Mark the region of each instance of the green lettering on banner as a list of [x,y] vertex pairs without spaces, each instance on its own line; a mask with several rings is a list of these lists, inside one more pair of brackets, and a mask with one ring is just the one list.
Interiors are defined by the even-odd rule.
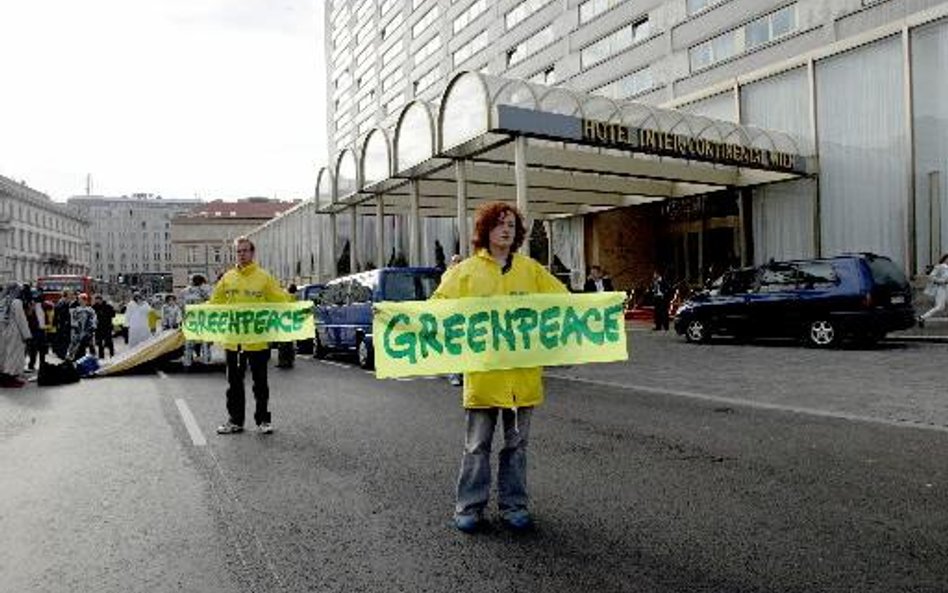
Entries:
[[233,334],[239,334],[240,332],[239,316],[237,311],[229,311],[228,314],[228,324],[229,332]]
[[582,345],[582,321],[575,311],[573,307],[570,306],[565,309],[562,332],[560,339],[560,344],[565,345],[568,343],[571,336],[575,334],[576,338],[576,345]]
[[464,334],[465,317],[461,314],[452,314],[443,320],[442,324],[444,329],[444,345],[446,352],[455,356],[462,354],[462,346],[458,341]]
[[516,350],[516,337],[512,326],[511,311],[504,311],[504,326],[501,325],[500,316],[498,310],[490,310],[491,323],[492,345],[494,351],[500,351],[500,340],[502,336],[506,340],[508,349],[512,352]]
[[540,341],[543,346],[548,349],[553,349],[558,345],[559,341],[560,323],[558,319],[561,313],[560,307],[556,306],[544,309],[540,315]]
[[263,334],[266,330],[269,317],[269,312],[266,310],[260,310],[255,313],[253,330],[255,334]]
[[439,354],[443,352],[443,345],[438,341],[437,334],[438,323],[436,318],[427,312],[419,316],[419,321],[421,322],[422,328],[419,333],[420,353],[423,359],[428,357],[428,347]]
[[600,322],[602,319],[602,314],[598,308],[590,308],[582,317],[582,330],[585,336],[593,343],[600,346],[603,342],[603,331],[597,331],[590,326],[589,319],[594,317],[596,322]]
[[305,317],[310,314],[310,311],[297,309],[297,310],[292,311],[292,331],[298,331],[302,330]]
[[249,335],[251,333],[254,319],[254,313],[251,311],[241,311],[239,314],[240,318],[241,328],[241,333],[245,335]]
[[473,352],[478,353],[483,352],[486,348],[486,340],[482,338],[487,335],[488,330],[481,325],[487,323],[491,317],[487,311],[478,311],[470,316],[468,320],[467,339],[468,346]]
[[[397,324],[409,325],[411,321],[408,315],[402,313],[398,313],[392,317],[386,326],[383,336],[383,348],[387,355],[395,359],[404,358],[408,358],[410,363],[415,364],[417,360],[416,355],[417,338],[413,332],[404,332],[397,335],[393,343],[391,335]],[[394,346],[398,346],[397,350]]]
[[624,309],[622,305],[614,305],[604,309],[603,330],[605,340],[614,343],[619,341],[621,337],[619,331],[620,325],[619,323],[620,315],[624,315]]
[[278,312],[270,310],[267,310],[268,319],[267,322],[267,332],[280,331],[280,316]]
[[293,327],[292,320],[292,311],[283,311],[279,313],[280,321],[280,327],[283,332],[291,332]]
[[208,332],[215,333],[219,331],[216,326],[218,319],[219,315],[217,311],[213,311],[208,314],[207,318],[207,322]]
[[535,309],[524,307],[518,307],[513,313],[513,318],[519,322],[517,328],[520,333],[524,350],[532,349],[530,335],[538,327],[538,315]]

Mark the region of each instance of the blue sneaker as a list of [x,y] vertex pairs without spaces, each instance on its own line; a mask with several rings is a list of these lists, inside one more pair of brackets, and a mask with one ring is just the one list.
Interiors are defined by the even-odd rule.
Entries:
[[454,520],[455,525],[458,530],[464,533],[470,534],[476,532],[480,526],[481,522],[481,518],[478,515],[468,514],[462,515],[455,515]]
[[509,513],[503,517],[503,521],[508,528],[515,531],[524,531],[532,529],[534,525],[534,523],[528,511],[524,510],[520,510]]

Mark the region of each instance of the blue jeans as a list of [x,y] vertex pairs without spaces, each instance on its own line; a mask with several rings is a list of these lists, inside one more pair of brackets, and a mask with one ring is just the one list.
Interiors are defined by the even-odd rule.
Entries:
[[528,502],[526,487],[526,453],[532,409],[528,407],[515,410],[495,408],[466,410],[466,430],[465,447],[458,478],[455,515],[481,515],[489,502],[491,482],[490,456],[494,431],[499,411],[502,417],[504,445],[500,452],[497,482],[498,505],[501,515],[505,516],[513,512],[526,510]]

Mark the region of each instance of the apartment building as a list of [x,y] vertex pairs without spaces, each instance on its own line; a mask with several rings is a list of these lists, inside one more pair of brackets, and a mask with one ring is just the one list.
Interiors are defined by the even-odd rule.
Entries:
[[167,199],[150,193],[136,193],[129,196],[112,197],[104,196],[72,196],[67,201],[68,206],[92,223],[89,229],[90,261],[91,275],[108,283],[120,283],[147,293],[169,291],[172,285],[171,219],[201,204],[199,199]]
[[89,264],[88,219],[67,208],[64,204],[54,202],[47,195],[29,187],[24,183],[0,176],[0,281],[34,282],[38,277],[53,274],[89,274]]
[[[902,263],[911,274],[921,274],[948,246],[948,180],[948,3],[943,0],[355,0],[329,0],[326,11],[327,119],[332,150],[325,176],[332,184],[318,182],[317,194],[333,194],[320,203],[337,203],[347,195],[365,194],[367,154],[375,130],[387,140],[392,156],[385,178],[406,178],[398,159],[401,121],[420,112],[412,102],[426,104],[434,149],[429,159],[457,158],[445,141],[445,112],[456,118],[465,109],[449,110],[445,100],[459,71],[479,73],[489,91],[506,88],[490,80],[524,81],[531,99],[489,95],[486,117],[492,124],[497,105],[516,104],[541,114],[554,113],[587,118],[602,98],[612,100],[614,122],[626,111],[661,107],[682,115],[694,137],[730,123],[740,127],[730,139],[753,136],[758,128],[790,135],[796,153],[812,159],[813,167],[805,174],[775,183],[720,184],[704,192],[573,214],[583,222],[565,220],[561,211],[549,214],[554,255],[574,271],[599,262],[631,286],[655,267],[670,269],[677,278],[695,282],[721,266],[853,251],[875,251]],[[649,125],[663,133],[664,122],[654,119]],[[526,143],[532,149],[551,135]],[[616,147],[594,147],[604,155]],[[545,167],[529,160],[532,172]]]

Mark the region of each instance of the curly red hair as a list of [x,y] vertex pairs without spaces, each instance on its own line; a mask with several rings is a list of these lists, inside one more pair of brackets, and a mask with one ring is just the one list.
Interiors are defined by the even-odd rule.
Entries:
[[516,227],[515,236],[510,252],[515,252],[519,250],[526,237],[526,228],[522,215],[517,208],[509,204],[497,201],[483,204],[477,211],[475,218],[475,226],[472,241],[474,249],[488,249],[490,244],[489,237],[490,232],[500,223],[504,215],[509,212],[514,214],[516,219]]

